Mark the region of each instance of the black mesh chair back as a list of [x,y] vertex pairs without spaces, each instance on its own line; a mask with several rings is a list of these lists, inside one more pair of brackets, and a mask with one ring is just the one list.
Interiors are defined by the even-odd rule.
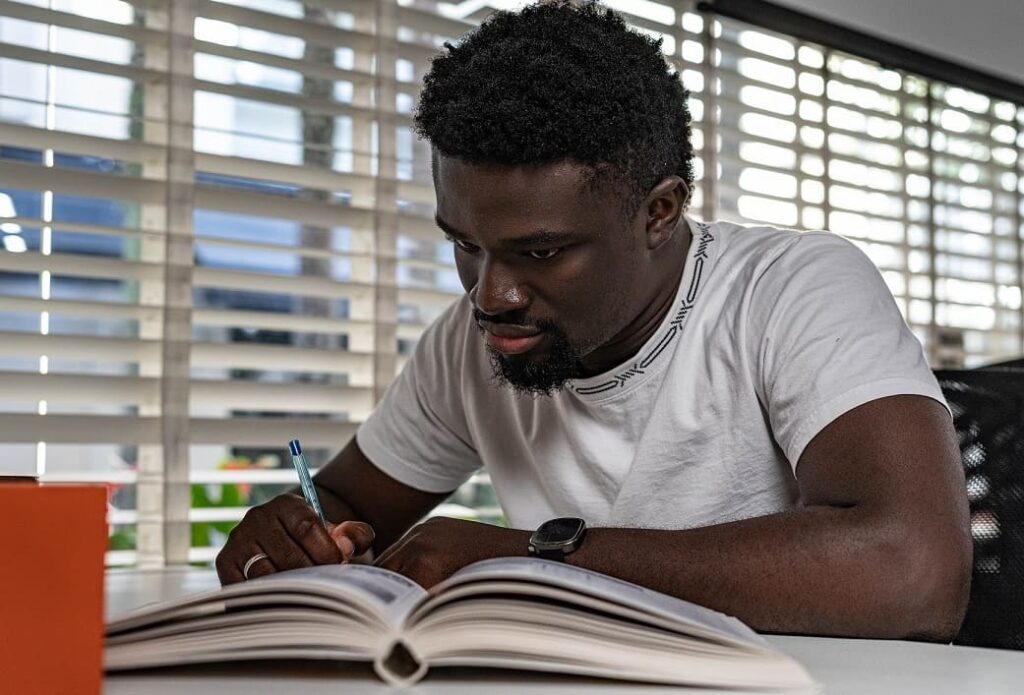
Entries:
[[971,530],[974,547],[974,563],[970,599],[965,620],[955,642],[959,644],[1024,650],[1024,371],[994,369],[990,370],[936,370],[936,376],[952,410],[966,476],[971,516]]
[[978,367],[978,369],[987,370],[991,369],[1004,370],[1013,370],[1024,371],[1024,358],[1018,358]]

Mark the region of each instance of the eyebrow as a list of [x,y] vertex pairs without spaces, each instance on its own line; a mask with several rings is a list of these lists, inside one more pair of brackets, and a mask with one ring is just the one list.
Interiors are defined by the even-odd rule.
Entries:
[[[523,248],[542,245],[563,245],[578,240],[580,236],[571,232],[563,232],[541,229],[536,232],[523,236],[502,241],[504,245],[511,248]],[[439,228],[447,234],[462,240],[471,241],[468,236],[460,232],[439,217],[435,215],[435,222]]]

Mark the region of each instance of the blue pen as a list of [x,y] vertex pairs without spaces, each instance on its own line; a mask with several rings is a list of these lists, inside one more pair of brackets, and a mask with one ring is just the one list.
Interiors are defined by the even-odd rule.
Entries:
[[294,439],[289,442],[289,447],[292,461],[299,478],[303,494],[307,502],[314,510],[326,528],[327,524],[321,508],[315,487],[311,479],[307,463],[303,454],[300,443],[298,439]]

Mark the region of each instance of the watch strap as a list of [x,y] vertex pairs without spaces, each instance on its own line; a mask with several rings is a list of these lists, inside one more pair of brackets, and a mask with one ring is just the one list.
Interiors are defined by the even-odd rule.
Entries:
[[572,551],[568,551],[564,548],[542,549],[533,548],[533,556],[544,559],[560,561],[565,561],[565,556]]

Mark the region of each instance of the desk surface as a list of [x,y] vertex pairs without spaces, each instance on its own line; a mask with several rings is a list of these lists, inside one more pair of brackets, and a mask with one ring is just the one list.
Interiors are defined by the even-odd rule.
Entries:
[[[800,661],[821,684],[826,695],[896,695],[904,693],[935,695],[1020,695],[1024,686],[1024,652],[1009,651],[898,641],[769,636],[771,643]],[[297,686],[304,695],[347,693],[395,693],[376,678],[368,666],[323,664],[314,661],[259,665],[244,664],[169,669],[107,675],[104,692],[108,695],[177,695],[182,692],[215,692],[219,695],[245,695],[294,691]],[[411,695],[474,694],[486,688],[489,695],[544,693],[686,693],[690,695],[726,695],[724,690],[682,689],[521,672],[474,669],[437,669],[407,692]],[[108,618],[143,604],[218,587],[214,571],[180,568],[162,570],[108,572],[106,586]]]

